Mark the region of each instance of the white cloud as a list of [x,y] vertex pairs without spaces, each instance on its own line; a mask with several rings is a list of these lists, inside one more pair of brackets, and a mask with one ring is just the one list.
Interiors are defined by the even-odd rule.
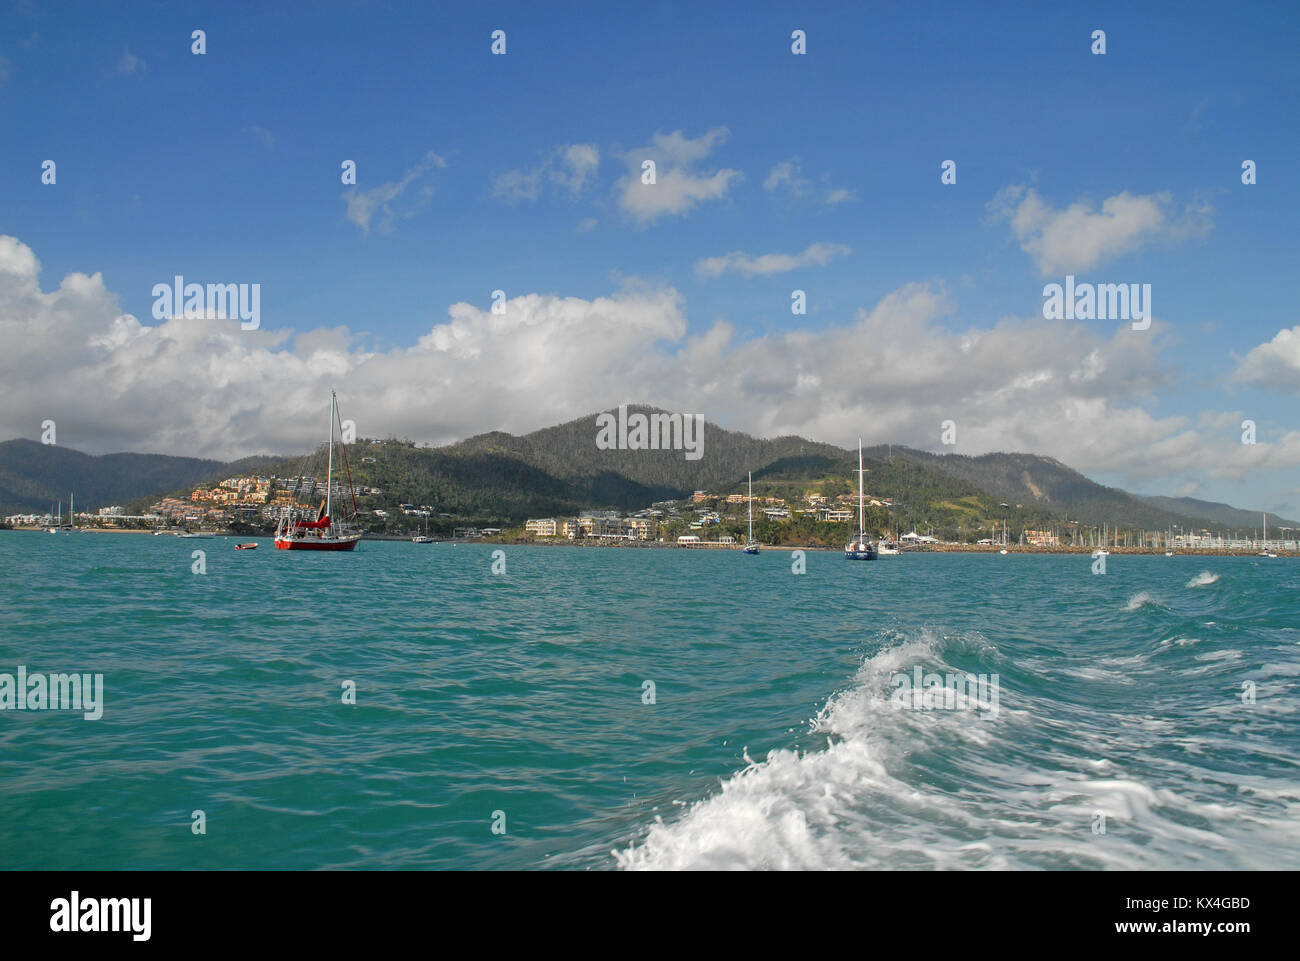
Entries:
[[829,187],[829,178],[825,175],[821,176],[822,187],[815,187],[813,181],[804,175],[800,159],[796,157],[777,163],[773,167],[764,181],[764,189],[769,192],[784,192],[794,197],[801,198],[817,193],[821,203],[830,206],[857,200],[856,191],[846,188]]
[[1270,341],[1253,348],[1240,363],[1233,376],[1234,380],[1285,393],[1300,393],[1300,325],[1289,329],[1283,329]]
[[1002,189],[987,206],[995,218],[1006,218],[1022,250],[1030,255],[1043,276],[1085,271],[1155,241],[1176,242],[1207,233],[1211,226],[1212,211],[1207,204],[1188,205],[1180,215],[1173,211],[1170,194],[1133,195],[1125,192],[1106,198],[1099,207],[1082,199],[1063,209],[1052,208],[1032,187],[1013,186]]
[[[704,171],[696,168],[715,148],[730,136],[726,127],[718,127],[695,139],[686,138],[680,130],[669,134],[655,133],[649,146],[622,154],[630,170],[618,187],[618,203],[641,224],[648,224],[665,215],[685,214],[699,204],[724,197],[730,188],[742,182],[744,177],[740,171],[726,168]],[[642,184],[642,163],[652,159],[656,166],[656,183]]]
[[536,200],[540,195],[543,171],[540,167],[530,170],[516,169],[508,170],[497,177],[493,189],[493,195],[512,203],[527,200]]
[[734,251],[722,256],[702,259],[695,264],[696,272],[702,276],[717,277],[727,272],[738,273],[747,276],[764,276],[787,271],[810,265],[824,266],[834,257],[847,255],[852,252],[847,246],[831,243],[814,243],[799,254],[774,253],[753,257],[742,251]]
[[566,188],[573,197],[580,194],[589,177],[594,176],[599,166],[599,150],[595,145],[585,144],[574,144],[563,148],[559,165],[551,172],[552,180]]
[[494,184],[493,195],[512,203],[536,200],[540,196],[543,184],[548,182],[566,191],[572,199],[578,198],[598,170],[600,159],[599,148],[592,144],[573,144],[554,148],[546,153],[536,166],[526,169],[511,169],[498,176]]
[[139,72],[143,72],[147,69],[147,65],[144,60],[135,55],[126,49],[121,57],[118,61],[115,70],[120,75],[131,75]]
[[346,203],[346,218],[361,228],[363,234],[368,235],[373,221],[381,232],[391,232],[395,220],[402,217],[409,217],[433,195],[433,188],[428,185],[422,186],[413,202],[409,200],[404,204],[398,203],[407,189],[432,169],[447,167],[446,160],[430,150],[420,163],[406,171],[399,180],[385,183],[366,191],[354,188],[341,194]]
[[795,433],[847,447],[857,436],[938,450],[941,421],[956,420],[960,453],[1021,449],[1051,456],[1087,473],[1115,473],[1136,482],[1154,479],[1239,478],[1300,467],[1300,430],[1252,446],[1239,444],[1238,412],[1210,412],[1199,420],[1154,415],[1150,398],[1173,380],[1161,363],[1162,338],[1121,328],[1107,336],[1082,324],[1011,318],[988,328],[957,327],[946,291],[912,283],[837,326],[742,339],[726,321],[691,333],[680,296],[674,289],[633,283],[595,300],[534,293],[511,299],[500,316],[485,306],[457,303],[413,345],[384,351],[365,350],[347,328],[241,331],[238,322],[180,317],[147,327],[121,310],[99,274],[70,273],[48,294],[38,284],[39,263],[31,250],[10,236],[0,241],[0,425],[0,437],[38,436],[42,419],[56,420],[60,444],[91,451],[134,450],[225,457],[303,450],[321,440],[321,407],[333,387],[362,437],[395,434],[440,444],[498,427],[518,434],[632,401],[703,414],[715,423],[764,437]]
[[764,188],[768,193],[783,189],[797,196],[803,196],[811,190],[812,184],[802,173],[800,162],[796,158],[777,163],[769,173],[764,182]]

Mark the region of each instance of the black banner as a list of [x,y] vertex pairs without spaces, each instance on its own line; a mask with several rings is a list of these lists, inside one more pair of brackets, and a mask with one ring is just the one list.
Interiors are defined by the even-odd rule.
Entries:
[[1045,947],[1140,944],[1146,949],[1182,951],[1197,943],[1221,951],[1279,944],[1287,928],[1281,918],[1291,878],[1272,874],[1142,872],[1127,874],[1038,873],[944,874],[827,873],[823,874],[639,875],[590,872],[559,873],[318,872],[210,873],[179,872],[0,873],[0,916],[6,945],[74,943],[74,951],[113,943],[124,948],[253,946],[336,947],[353,938],[393,940],[430,935],[498,948],[510,939],[607,948],[651,942],[666,946],[690,931],[693,946],[712,939],[727,943],[790,922],[790,937],[879,944],[882,937],[920,946],[950,939],[955,950],[1007,942]]

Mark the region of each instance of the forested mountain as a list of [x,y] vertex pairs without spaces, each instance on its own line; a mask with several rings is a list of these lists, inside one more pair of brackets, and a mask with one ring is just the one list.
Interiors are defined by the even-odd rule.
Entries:
[[[1188,497],[1139,496],[1141,499],[1163,509],[1206,518],[1214,522],[1227,525],[1239,530],[1248,530],[1262,527],[1262,512],[1242,510],[1223,503],[1206,501]],[[1300,523],[1269,512],[1267,519],[1269,531],[1279,530],[1284,527],[1300,530]]]
[[[702,490],[721,495],[743,491],[747,471],[753,471],[756,497],[780,497],[795,506],[813,491],[831,499],[856,491],[857,452],[793,436],[764,439],[706,424],[700,459],[687,459],[684,450],[601,449],[597,444],[598,422],[595,414],[520,436],[494,431],[439,448],[417,446],[409,441],[364,439],[350,446],[348,462],[355,483],[382,490],[362,503],[371,509],[415,502],[467,523],[513,523],[531,516],[570,515],[585,509],[633,510]],[[993,523],[1022,527],[1052,527],[1065,533],[1071,520],[1085,527],[1105,524],[1159,530],[1174,524],[1191,529],[1254,526],[1259,513],[1187,498],[1140,497],[1096,483],[1054,459],[1021,453],[968,456],[878,445],[863,452],[867,495],[894,501],[888,512],[872,514],[896,530],[990,531]],[[305,458],[256,457],[230,463],[159,455],[117,454],[96,457],[24,440],[0,443],[0,508],[6,512],[44,510],[72,490],[86,509],[120,502],[138,510],[163,494],[186,495],[194,487],[248,471],[285,477],[307,472],[324,476],[323,449]],[[627,414],[666,413],[649,407],[630,406]],[[1270,528],[1299,525],[1270,515]]]
[[[793,436],[764,439],[706,424],[703,430],[702,456],[695,460],[687,459],[683,450],[600,450],[595,443],[598,433],[595,414],[518,437],[500,432],[485,433],[442,449],[451,452],[494,452],[516,457],[584,490],[599,491],[609,484],[611,475],[669,494],[717,487],[760,467],[786,457],[801,455],[844,456],[843,449]],[[653,408],[636,405],[628,406],[627,415],[665,413]]]
[[[1100,485],[1055,459],[1022,453],[994,453],[974,457],[955,454],[937,454],[906,448],[893,447],[893,455],[966,482],[1012,507],[1033,508],[1089,526],[1120,525],[1150,530],[1164,530],[1172,524],[1197,528],[1222,526],[1214,516],[1201,513],[1197,506],[1203,502],[1138,497],[1120,489]],[[877,447],[872,450],[877,456],[886,449]]]
[[62,500],[65,513],[70,493],[74,495],[79,510],[124,503],[151,493],[199,483],[217,474],[224,476],[265,467],[282,459],[256,456],[227,464],[214,460],[153,454],[120,453],[94,456],[55,445],[45,445],[25,438],[0,442],[0,514],[43,512]]

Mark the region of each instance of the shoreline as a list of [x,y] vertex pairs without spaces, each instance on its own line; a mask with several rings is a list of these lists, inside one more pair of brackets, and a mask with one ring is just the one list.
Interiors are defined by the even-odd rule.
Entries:
[[[709,543],[681,544],[652,541],[602,541],[484,538],[435,538],[433,544],[471,544],[608,549],[661,549],[691,551],[741,551],[742,544],[722,545]],[[900,555],[957,553],[999,555],[1000,545],[928,544],[903,548]],[[1007,555],[1081,555],[1089,557],[1099,548],[1068,546],[1046,547],[1006,545]],[[1171,556],[1244,557],[1260,557],[1257,549],[1177,548]],[[841,553],[843,548],[793,544],[762,544],[763,551],[782,552],[799,550],[823,553]],[[1142,556],[1163,557],[1166,553],[1161,549],[1131,547],[1108,547],[1111,556]],[[79,527],[77,532],[119,534],[152,535],[155,531],[113,527]],[[271,539],[273,535],[215,531],[211,538]],[[413,535],[376,535],[364,534],[361,541],[409,542]],[[1300,551],[1276,548],[1277,559],[1300,557]],[[46,528],[14,527],[6,530],[41,533]],[[164,536],[176,536],[170,532]]]
[[[578,541],[509,540],[472,539],[455,543],[496,543],[524,546],[603,548],[645,548],[678,550],[741,551],[742,544],[719,546],[699,544],[683,545],[653,542],[587,543]],[[998,555],[1002,548],[997,545],[938,544],[902,548],[899,555],[949,553]],[[1082,555],[1090,558],[1097,547],[1036,547],[1007,545],[1008,555]],[[1184,556],[1258,557],[1258,552],[1248,549],[1184,548],[1173,551],[1173,557]],[[842,553],[844,548],[793,544],[761,544],[761,551],[782,552],[798,550],[818,552]],[[1147,548],[1119,547],[1105,549],[1112,555],[1164,557],[1164,550]],[[1300,557],[1300,551],[1276,549],[1278,559]]]

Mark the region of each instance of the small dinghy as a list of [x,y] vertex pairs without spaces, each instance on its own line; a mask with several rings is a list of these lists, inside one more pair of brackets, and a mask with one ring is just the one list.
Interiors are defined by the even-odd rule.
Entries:
[[250,550],[258,548],[258,544],[254,542],[250,543],[237,544],[235,547],[236,550]]

